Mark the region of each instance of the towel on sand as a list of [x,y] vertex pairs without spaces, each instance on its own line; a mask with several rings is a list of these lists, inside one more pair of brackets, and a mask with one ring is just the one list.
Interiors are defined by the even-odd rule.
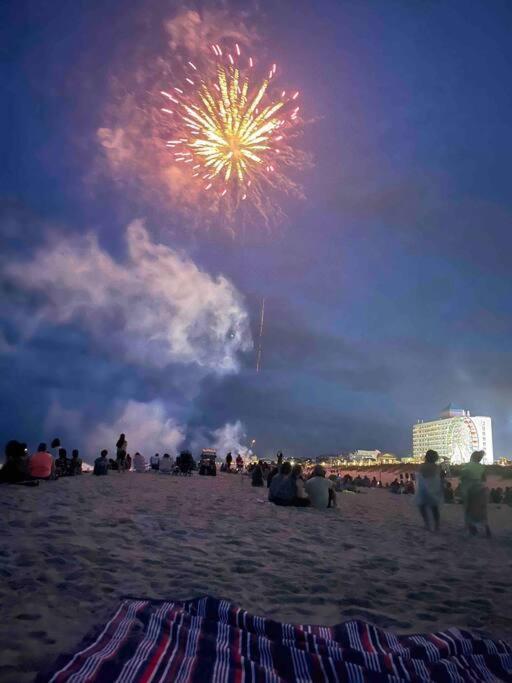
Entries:
[[51,673],[38,675],[37,682],[149,683],[166,682],[196,683],[295,682],[451,681],[512,681],[512,648],[504,642],[479,637],[455,628],[432,634],[398,636],[362,621],[350,621],[331,627],[290,625],[252,615],[226,601],[206,597],[185,601],[158,601],[126,599],[105,627],[89,637],[75,655],[62,656]]

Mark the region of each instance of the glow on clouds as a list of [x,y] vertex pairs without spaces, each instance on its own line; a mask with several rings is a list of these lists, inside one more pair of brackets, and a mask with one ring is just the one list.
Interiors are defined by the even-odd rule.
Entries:
[[129,362],[145,366],[162,368],[171,363],[190,363],[220,374],[235,371],[238,366],[237,353],[252,348],[248,317],[241,296],[232,284],[223,276],[213,277],[202,271],[190,260],[180,255],[169,247],[152,241],[142,221],[136,219],[127,228],[128,260],[122,264],[116,261],[99,245],[95,235],[67,236],[36,251],[30,262],[12,262],[5,265],[5,273],[20,289],[43,294],[44,300],[38,312],[38,320],[59,324],[73,322],[84,328],[99,342]]
[[114,445],[120,433],[126,433],[128,442],[128,451],[132,454],[138,451],[148,456],[155,452],[175,454],[184,439],[185,433],[185,427],[176,423],[173,418],[167,416],[164,406],[158,401],[145,403],[129,400],[124,406],[122,411],[114,421],[106,423],[101,421],[87,438],[88,448],[98,451],[102,448],[108,448],[110,454],[115,453]]

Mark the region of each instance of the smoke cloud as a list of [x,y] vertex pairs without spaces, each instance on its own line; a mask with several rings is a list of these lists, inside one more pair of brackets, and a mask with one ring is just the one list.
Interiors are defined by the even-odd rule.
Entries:
[[29,261],[11,262],[5,265],[4,274],[16,287],[41,297],[37,315],[38,322],[56,324],[75,323],[88,332],[101,347],[130,363],[146,367],[163,368],[171,363],[195,364],[207,372],[221,374],[236,371],[238,367],[238,353],[249,350],[252,346],[248,317],[242,298],[233,285],[223,276],[213,277],[202,271],[190,260],[166,246],[152,241],[142,221],[136,220],[129,225],[126,232],[128,259],[124,262],[115,261],[99,244],[95,235],[63,237],[37,250]]

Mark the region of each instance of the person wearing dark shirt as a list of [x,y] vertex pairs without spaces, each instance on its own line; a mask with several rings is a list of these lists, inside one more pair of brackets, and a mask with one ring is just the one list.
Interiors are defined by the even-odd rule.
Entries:
[[72,457],[69,466],[69,474],[72,476],[80,475],[82,472],[82,461],[79,457],[79,452],[77,448],[72,451]]
[[277,505],[281,505],[285,506],[292,505],[296,496],[296,483],[294,479],[291,475],[292,468],[290,462],[285,462],[281,467],[279,473],[273,477],[269,490],[269,500]]
[[263,476],[262,463],[263,462],[259,461],[252,471],[252,480],[251,482],[253,487],[264,487]]
[[55,462],[55,468],[57,476],[62,477],[69,475],[69,465],[70,463],[67,457],[67,452],[65,448],[59,448],[58,457]]
[[18,483],[29,479],[27,457],[24,445],[15,440],[10,440],[5,447],[5,456],[6,460],[4,465],[0,470],[0,483]]
[[277,467],[273,467],[268,474],[267,479],[267,488],[270,488],[272,480],[279,472],[279,468]]
[[95,460],[93,474],[100,476],[108,474],[109,464],[107,458],[108,452],[109,451],[105,449],[101,451],[101,456]]

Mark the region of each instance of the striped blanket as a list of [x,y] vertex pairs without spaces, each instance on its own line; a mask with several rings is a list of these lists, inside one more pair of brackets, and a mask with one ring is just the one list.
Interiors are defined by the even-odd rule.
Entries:
[[37,682],[154,683],[160,682],[199,683],[297,682],[450,681],[512,681],[512,648],[504,642],[481,638],[455,628],[431,634],[398,636],[361,621],[350,621],[331,627],[290,625],[252,615],[226,601],[205,597],[181,602],[126,599],[104,628],[88,638],[76,655],[62,657],[50,674],[39,674]]

